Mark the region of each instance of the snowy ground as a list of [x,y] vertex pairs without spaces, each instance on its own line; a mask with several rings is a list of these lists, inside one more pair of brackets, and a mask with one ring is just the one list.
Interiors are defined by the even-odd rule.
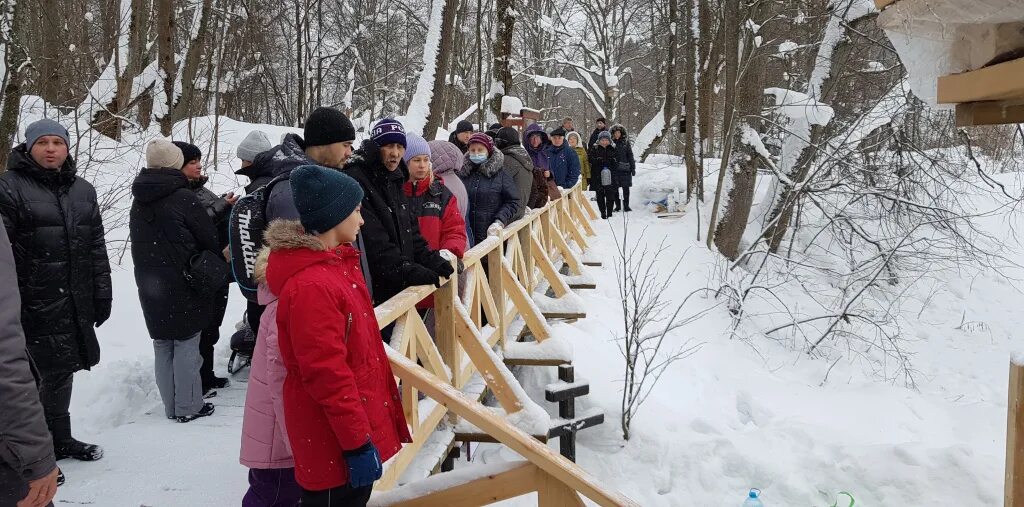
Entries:
[[[606,410],[606,424],[579,433],[578,463],[601,480],[645,506],[740,505],[748,488],[760,487],[767,506],[830,506],[840,490],[852,493],[860,506],[947,505],[998,505],[1002,494],[1007,366],[1014,331],[1024,326],[1023,298],[1011,282],[984,272],[950,273],[912,290],[937,293],[919,307],[909,345],[919,374],[917,391],[885,382],[857,361],[821,362],[743,326],[732,335],[728,313],[719,306],[690,326],[671,332],[671,346],[703,343],[696,355],[672,365],[634,422],[634,438],[623,443],[618,425],[622,365],[614,337],[622,325],[615,281],[613,232],[624,227],[620,217],[595,224],[599,237],[588,257],[604,260],[604,268],[587,268],[598,289],[579,292],[587,306],[588,318],[575,324],[554,324],[554,331],[574,345],[577,376],[591,382],[591,394],[578,403],[578,412],[595,405]],[[183,426],[163,418],[152,374],[152,350],[139,307],[128,253],[114,271],[115,304],[111,322],[99,330],[104,355],[98,368],[78,374],[71,412],[78,437],[105,446],[107,456],[98,463],[61,462],[69,482],[57,492],[57,505],[82,504],[105,506],[237,506],[246,487],[246,471],[237,461],[245,378],[214,398],[217,414]],[[697,239],[697,216],[692,211],[679,219],[658,219],[638,205],[647,189],[672,184],[680,168],[640,167],[630,228],[645,228],[648,243],[667,238],[673,252],[687,252],[681,268],[672,282],[676,298],[707,285],[716,259]],[[212,180],[220,192],[238,188],[226,161],[249,126],[233,123],[219,146],[223,164]],[[554,378],[554,369],[526,368],[519,372],[528,391],[542,400],[542,387]],[[217,357],[226,361],[228,336],[242,313],[242,299],[233,291]],[[473,456],[476,463],[515,459],[514,453],[495,445],[475,446]],[[104,179],[129,175],[137,156],[95,176]],[[1009,229],[1005,217],[993,216],[985,224],[995,232]],[[692,298],[693,313],[717,303],[712,299]],[[530,505],[533,499],[525,496],[506,505]],[[1019,188],[1015,177],[1002,175],[1003,182]],[[109,237],[123,240],[124,229],[114,229]],[[267,127],[275,139],[285,130]],[[665,255],[665,267],[676,260]]]

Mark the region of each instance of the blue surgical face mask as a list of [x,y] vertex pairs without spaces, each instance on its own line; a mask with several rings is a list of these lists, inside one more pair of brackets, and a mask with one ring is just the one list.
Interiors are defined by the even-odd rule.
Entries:
[[470,161],[476,164],[480,164],[486,161],[488,157],[486,153],[470,153],[469,156]]

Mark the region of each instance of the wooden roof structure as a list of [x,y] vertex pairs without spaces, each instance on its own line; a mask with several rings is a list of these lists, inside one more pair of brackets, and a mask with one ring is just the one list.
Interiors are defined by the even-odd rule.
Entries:
[[916,94],[936,105],[955,106],[957,124],[961,126],[1024,123],[1024,0],[873,0],[881,12],[878,22],[890,36],[909,72],[913,89],[917,79]]

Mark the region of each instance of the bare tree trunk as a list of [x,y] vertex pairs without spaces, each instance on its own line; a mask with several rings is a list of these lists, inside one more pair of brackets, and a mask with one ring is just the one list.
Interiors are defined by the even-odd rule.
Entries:
[[678,92],[677,77],[677,59],[678,31],[682,29],[678,9],[678,0],[667,0],[668,12],[669,34],[667,40],[667,56],[664,67],[665,80],[663,118],[664,126],[640,156],[640,160],[644,160],[659,147],[666,134],[673,130],[673,122],[678,116],[678,105],[677,96]]
[[4,145],[0,147],[0,174],[6,170],[9,148],[16,132],[23,83],[22,68],[29,60],[22,41],[15,38],[20,34],[25,33],[24,27],[26,15],[25,9],[22,5],[4,1],[0,19],[0,42],[3,46],[5,57],[5,69],[3,85],[2,106],[0,110],[0,139],[4,140]]
[[424,138],[430,140],[434,138],[443,118],[447,92],[446,79],[452,57],[454,41],[454,24],[459,0],[434,0],[446,2],[443,11],[439,45],[435,64],[433,90],[431,101],[423,132]]
[[696,195],[699,201],[703,201],[703,193],[698,191],[698,181],[702,175],[701,167],[696,158],[696,137],[694,131],[697,127],[696,116],[696,104],[698,97],[696,86],[696,76],[697,64],[696,43],[692,29],[694,9],[694,0],[685,0],[684,7],[685,11],[683,25],[686,34],[685,38],[684,81],[684,125],[681,133],[684,139],[683,157],[687,173],[687,203]]
[[[757,169],[762,162],[761,156],[755,145],[761,142],[759,138],[763,122],[761,112],[764,99],[764,84],[767,66],[767,53],[755,44],[755,34],[747,31],[744,41],[743,71],[739,78],[735,94],[733,112],[729,135],[732,139],[730,151],[722,156],[729,161],[722,175],[731,180],[725,189],[720,188],[719,193],[728,192],[722,205],[721,220],[715,226],[714,243],[722,254],[731,259],[738,257],[740,244],[750,215],[756,183]],[[768,19],[763,11],[768,7],[762,4],[754,8],[754,19],[761,20]],[[726,15],[726,19],[740,19]]]
[[[724,36],[724,61],[725,97],[723,124],[723,131],[729,133],[735,116],[736,84],[740,62],[739,47],[739,24],[743,22],[739,17],[739,10],[738,1],[728,0],[725,3],[722,31]],[[729,136],[725,134],[726,146],[723,152],[723,163],[720,171],[709,223],[709,228],[707,236],[707,247],[711,248],[715,240],[720,205],[726,178],[726,168],[725,159],[728,155]]]
[[722,38],[715,35],[715,18],[709,4],[709,0],[699,0],[698,18],[699,28],[699,43],[700,81],[694,95],[699,105],[697,128],[699,132],[702,148],[710,152],[714,151],[713,143],[714,139],[713,112],[715,99],[714,86],[717,79],[721,51],[719,42]]
[[295,2],[295,9],[296,62],[297,78],[297,94],[295,120],[295,125],[301,127],[305,118],[304,109],[305,99],[305,78],[304,51],[302,21],[303,19],[301,3]]
[[492,99],[491,108],[496,117],[501,119],[501,103],[503,95],[511,93],[512,77],[510,63],[512,48],[512,39],[514,30],[515,18],[510,11],[514,4],[513,0],[496,0],[497,26],[497,35],[493,45],[495,81],[502,84],[502,93],[496,93]]
[[177,72],[173,42],[176,25],[174,4],[174,0],[156,0],[157,14],[156,18],[157,30],[157,41],[159,65],[163,75],[163,81],[164,101],[166,105],[167,113],[160,119],[161,133],[165,136],[170,136],[172,127],[171,114],[175,97],[174,88]]
[[[61,64],[62,56],[67,47],[64,40],[64,23],[57,23],[41,29],[42,47],[42,54],[36,66],[39,74],[38,90],[41,97],[48,103],[61,106]],[[61,12],[61,2],[57,0],[38,0],[38,20],[46,26],[45,20],[55,13]]]

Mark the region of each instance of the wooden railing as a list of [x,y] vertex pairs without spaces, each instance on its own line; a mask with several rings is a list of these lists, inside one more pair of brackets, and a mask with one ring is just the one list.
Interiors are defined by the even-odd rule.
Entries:
[[[376,485],[372,505],[481,505],[537,491],[540,505],[583,505],[579,493],[602,506],[635,505],[630,500],[602,486],[573,463],[509,421],[524,421],[524,406],[532,404],[493,348],[504,350],[507,340],[529,333],[535,342],[521,345],[539,347],[552,336],[544,315],[531,297],[545,282],[557,299],[571,293],[557,263],[564,262],[573,276],[582,275],[582,255],[588,247],[587,237],[595,234],[589,222],[597,216],[582,190],[580,183],[559,198],[504,228],[499,235],[487,237],[463,256],[464,273],[445,281],[440,287],[422,286],[409,288],[375,309],[380,328],[396,323],[388,353],[393,371],[401,387],[403,408],[414,439],[386,464],[383,477]],[[528,461],[488,474],[461,471],[464,481],[445,480],[441,489],[437,479],[425,479],[446,456],[454,439],[454,427],[460,418],[490,437],[520,454]],[[432,338],[414,305],[432,293],[434,297],[434,334]],[[484,406],[480,400],[484,385],[500,406],[500,411]]]

